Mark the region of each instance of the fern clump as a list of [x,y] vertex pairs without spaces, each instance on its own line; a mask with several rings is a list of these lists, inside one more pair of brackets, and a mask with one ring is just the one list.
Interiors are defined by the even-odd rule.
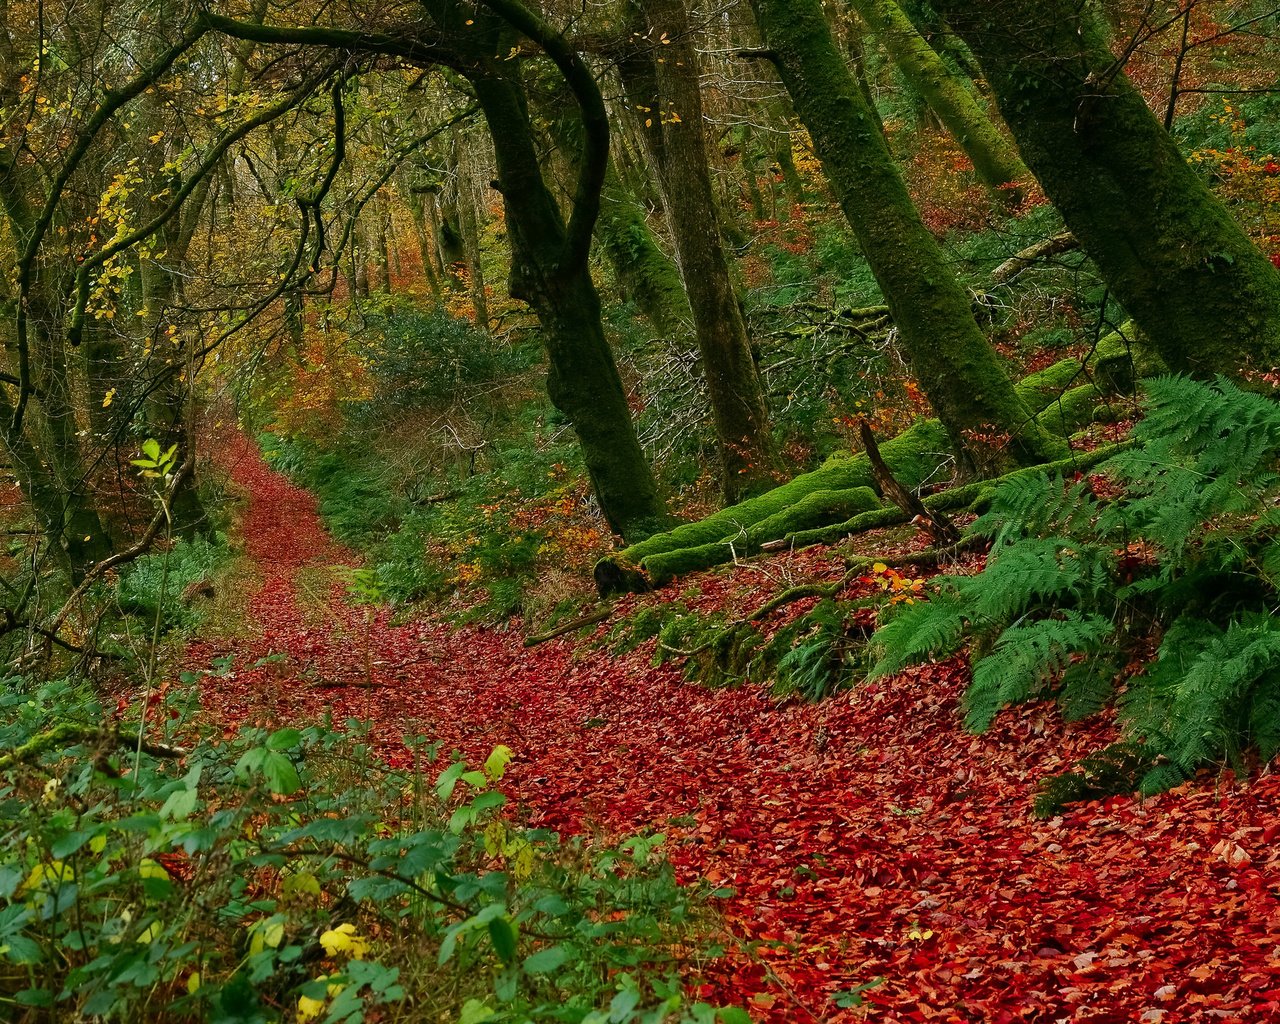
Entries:
[[[1042,474],[1017,477],[997,488],[988,511],[970,530],[992,542],[985,570],[974,577],[939,577],[930,599],[893,615],[872,637],[873,678],[969,642],[975,671],[964,701],[966,725],[981,733],[1003,707],[1053,697],[1070,720],[1086,717],[1110,703],[1121,680],[1125,685],[1119,708],[1127,739],[1096,763],[1054,781],[1037,804],[1043,810],[1115,789],[1153,793],[1176,785],[1203,765],[1230,765],[1240,771],[1254,753],[1266,761],[1280,751],[1280,624],[1274,620],[1280,575],[1280,404],[1223,380],[1210,384],[1170,376],[1147,383],[1144,418],[1134,430],[1135,447],[1105,462],[1093,477],[1072,482]],[[1157,657],[1144,673],[1124,677],[1141,641],[1159,638]],[[1122,751],[1126,770],[1115,768]]]
[[854,683],[862,666],[866,635],[856,624],[849,604],[828,600],[821,602],[775,639],[766,653],[766,662],[776,660],[771,691],[775,697],[799,697],[810,702],[819,702]]

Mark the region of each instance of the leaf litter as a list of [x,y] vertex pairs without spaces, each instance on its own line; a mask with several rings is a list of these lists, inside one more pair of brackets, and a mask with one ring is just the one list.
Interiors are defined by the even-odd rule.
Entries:
[[[358,562],[324,532],[313,497],[267,466],[249,440],[236,434],[221,446],[221,458],[245,501],[241,531],[251,577],[241,597],[250,634],[191,643],[186,658],[193,667],[233,655],[230,672],[205,684],[203,706],[229,729],[245,722],[294,723],[324,714],[371,721],[371,742],[393,764],[408,763],[402,735],[424,734],[478,762],[501,743],[515,752],[502,784],[528,825],[615,838],[660,829],[682,881],[704,880],[722,891],[728,950],[691,981],[703,999],[744,1004],[760,1022],[853,1021],[1028,1022],[1259,1022],[1280,1020],[1280,779],[1268,770],[1250,780],[1204,776],[1157,798],[1115,797],[1080,805],[1046,822],[1030,814],[1035,783],[1115,737],[1106,716],[1068,726],[1049,708],[1006,712],[981,738],[962,731],[958,703],[969,672],[962,657],[926,664],[813,705],[774,702],[759,685],[712,690],[684,681],[677,666],[650,664],[651,643],[625,656],[575,646],[568,637],[525,650],[518,630],[407,622],[346,603],[343,575],[326,569]],[[762,601],[758,566],[700,576],[697,601],[707,608]],[[800,553],[769,561],[771,566],[833,577],[830,555]]]

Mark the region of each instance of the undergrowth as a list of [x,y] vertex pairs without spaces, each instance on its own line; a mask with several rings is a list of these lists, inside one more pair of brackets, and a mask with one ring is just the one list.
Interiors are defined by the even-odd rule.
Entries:
[[471,1024],[533,1021],[746,1024],[746,1012],[691,1002],[677,972],[705,942],[710,913],[701,895],[677,885],[655,834],[604,847],[520,827],[502,811],[506,799],[497,787],[513,754],[498,746],[481,767],[437,759],[438,745],[416,740],[404,768],[388,768],[361,744],[359,725],[243,730],[229,738],[203,733],[192,720],[200,679],[190,674],[162,697],[107,715],[91,696],[72,684],[7,680],[0,711],[0,882],[0,998],[8,1020],[98,1019],[114,1021],[327,1022],[454,1020]]
[[986,569],[974,577],[942,576],[931,582],[929,600],[902,609],[875,633],[873,676],[886,676],[915,661],[971,645],[974,679],[963,700],[967,727],[983,733],[1003,708],[1031,700],[1054,699],[1068,721],[1084,719],[1116,700],[1126,739],[1123,746],[1098,755],[1072,779],[1048,781],[1037,809],[1050,814],[1072,793],[1138,791],[1149,794],[1173,787],[1204,766],[1245,770],[1255,758],[1268,762],[1280,749],[1280,628],[1275,617],[1280,559],[1279,512],[1280,405],[1223,380],[1210,384],[1168,377],[1147,384],[1145,417],[1134,430],[1135,447],[1109,460],[1088,478],[1072,481],[1043,474],[1021,477],[998,488],[990,509],[971,529],[992,542]]

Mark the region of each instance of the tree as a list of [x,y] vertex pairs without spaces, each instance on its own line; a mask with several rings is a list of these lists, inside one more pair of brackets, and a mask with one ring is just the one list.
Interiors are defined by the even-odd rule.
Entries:
[[[649,533],[666,517],[653,476],[634,431],[626,394],[602,326],[599,299],[590,275],[588,258],[609,152],[608,115],[593,76],[577,54],[541,18],[514,0],[487,0],[479,10],[454,0],[432,0],[423,4],[426,20],[400,26],[394,35],[324,27],[256,26],[209,14],[205,22],[227,35],[275,44],[297,44],[394,57],[416,67],[447,67],[467,81],[486,119],[494,143],[497,172],[495,187],[503,197],[512,255],[509,288],[511,295],[528,303],[538,317],[549,359],[548,396],[575,429],[596,497],[610,526],[628,540]],[[571,216],[566,220],[543,176],[522,75],[521,37],[528,36],[549,55],[564,76],[580,108],[586,144]]]
[[1022,186],[1030,181],[1031,174],[1011,143],[1005,139],[962,79],[952,72],[916,28],[911,20],[895,0],[851,0],[852,4],[906,77],[946,127],[972,161],[977,178],[1007,201],[1019,199]]
[[689,301],[715,426],[722,473],[722,493],[728,503],[774,484],[775,463],[766,402],[741,306],[731,280],[713,194],[704,133],[698,61],[683,0],[635,0],[631,4],[632,38],[638,42],[617,63],[628,101],[641,125],[641,134],[656,175],[681,274]]
[[[920,219],[878,125],[838,51],[817,0],[752,0],[768,57],[776,66],[803,123],[807,126],[832,187],[890,307],[906,358],[945,429],[965,471],[994,467],[1004,460],[1030,465],[1062,454],[1062,444],[1035,422],[973,316],[969,296],[949,268],[938,245]],[[996,432],[1009,436],[1008,456],[980,454],[978,438]]]
[[1124,74],[1123,65],[1106,46],[1107,31],[1088,5],[1068,0],[940,0],[936,4],[976,55],[1024,157],[1086,253],[1094,260],[1108,285],[1171,370],[1202,376],[1270,368],[1280,363],[1280,275],[1185,160],[1168,133]]

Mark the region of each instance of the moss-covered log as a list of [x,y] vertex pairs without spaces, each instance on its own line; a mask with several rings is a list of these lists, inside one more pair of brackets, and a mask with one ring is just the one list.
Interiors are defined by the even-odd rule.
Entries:
[[[759,552],[764,544],[781,539],[798,546],[834,540],[846,534],[906,521],[898,506],[881,507],[875,493],[878,486],[870,461],[863,455],[840,454],[828,459],[824,465],[758,497],[724,509],[708,517],[653,536],[598,562],[594,576],[601,595],[652,589],[676,577]],[[1134,367],[1128,346],[1119,334],[1104,338],[1085,361],[1067,358],[1023,379],[1016,387],[1020,398],[1046,429],[1065,436],[1094,420],[1097,408],[1116,393],[1133,387]],[[899,482],[911,489],[940,476],[949,456],[948,436],[938,420],[926,420],[879,446],[885,463]],[[967,508],[994,483],[981,481],[924,499],[930,510]],[[1043,468],[1051,470],[1079,464],[1079,456],[1050,462]],[[1159,367],[1141,356],[1137,365],[1145,371]]]

